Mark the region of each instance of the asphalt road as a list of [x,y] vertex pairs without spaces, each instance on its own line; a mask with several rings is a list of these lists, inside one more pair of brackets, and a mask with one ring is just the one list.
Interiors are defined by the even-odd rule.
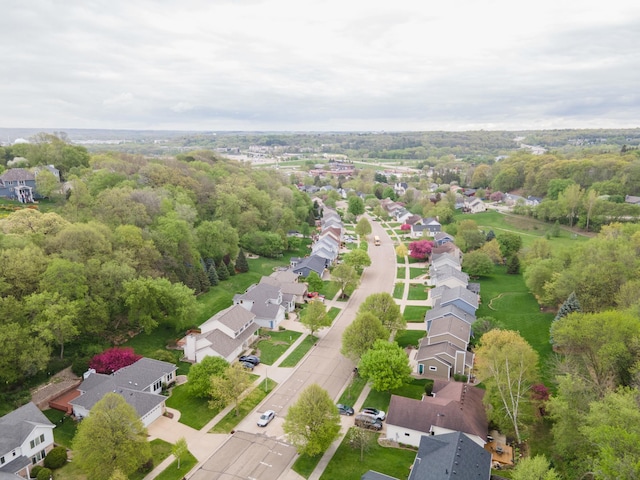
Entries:
[[[336,399],[351,376],[354,364],[340,353],[342,335],[345,329],[354,319],[360,304],[371,294],[383,292],[392,293],[396,272],[396,258],[392,241],[382,226],[371,220],[372,230],[368,251],[372,264],[364,270],[359,287],[348,301],[340,304],[343,308],[331,328],[321,331],[319,341],[288,378],[275,389],[256,410],[260,412],[270,409],[274,410],[278,416],[266,427],[257,427],[258,412],[246,417],[236,428],[236,433],[217,450],[189,480],[216,479],[258,478],[262,480],[277,479],[284,470],[276,476],[271,476],[277,469],[271,467],[266,469],[264,464],[275,465],[271,460],[266,460],[263,454],[255,451],[255,445],[247,446],[253,437],[254,444],[269,440],[275,448],[290,452],[283,446],[285,440],[282,425],[289,406],[296,401],[299,393],[309,385],[316,383],[326,390],[332,398]],[[376,234],[381,238],[381,246],[374,246],[372,240]],[[240,436],[245,444],[236,439]],[[290,458],[283,454],[281,459]],[[257,477],[252,474],[260,472]]]

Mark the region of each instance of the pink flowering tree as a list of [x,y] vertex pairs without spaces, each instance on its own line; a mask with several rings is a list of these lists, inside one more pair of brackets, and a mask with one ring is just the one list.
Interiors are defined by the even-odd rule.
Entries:
[[143,357],[135,353],[132,347],[122,348],[114,347],[94,356],[88,365],[98,373],[110,374],[134,363]]
[[409,231],[411,230],[411,226],[410,225],[405,223],[406,224],[402,224],[400,228],[401,231]]
[[498,191],[491,193],[491,195],[489,197],[490,201],[495,202],[499,202],[503,201],[503,197],[504,197],[503,193],[499,191]]
[[418,240],[420,241],[411,242],[409,245],[410,257],[417,259],[426,259],[431,253],[433,246],[433,242],[428,240]]

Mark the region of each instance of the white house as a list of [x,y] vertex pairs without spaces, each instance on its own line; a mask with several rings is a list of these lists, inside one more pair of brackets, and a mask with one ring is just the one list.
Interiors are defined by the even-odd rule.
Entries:
[[281,288],[263,283],[251,285],[244,294],[236,294],[233,298],[233,305],[240,305],[255,315],[255,322],[262,327],[272,329],[276,329],[285,318],[285,314],[294,310],[295,304],[292,297],[288,301],[284,300]]
[[41,465],[44,458],[54,445],[53,431],[55,427],[32,401],[24,405],[0,418],[0,472],[8,479],[14,474],[28,479],[30,470],[33,465]]
[[257,333],[259,326],[255,321],[255,314],[239,305],[234,305],[219,312],[210,318],[200,326],[201,334],[194,333],[187,335],[184,353],[187,360],[198,363],[208,356],[215,356],[223,358],[230,363],[258,339]]
[[474,197],[471,201],[467,202],[465,202],[465,204],[464,208],[470,212],[471,213],[478,213],[483,212],[487,209],[485,204],[481,199],[477,198]]

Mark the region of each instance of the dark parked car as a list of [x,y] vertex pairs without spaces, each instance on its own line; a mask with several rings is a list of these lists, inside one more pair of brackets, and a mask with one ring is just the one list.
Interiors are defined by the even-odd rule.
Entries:
[[355,422],[354,420],[355,425],[362,428],[380,431],[383,428],[382,421],[373,416],[369,414],[365,414],[361,413],[355,417]]
[[352,407],[345,405],[341,404],[337,404],[337,407],[341,415],[345,415],[349,416],[354,415],[354,410]]
[[249,370],[253,370],[255,367],[255,365],[253,363],[249,362],[240,362],[241,365],[245,368]]
[[386,417],[386,413],[384,411],[371,407],[365,407],[362,409],[362,413],[364,413],[372,415],[376,418],[382,421],[384,421]]
[[259,364],[261,359],[257,356],[253,355],[244,355],[239,358],[240,363],[241,362],[248,362],[253,364],[254,366]]

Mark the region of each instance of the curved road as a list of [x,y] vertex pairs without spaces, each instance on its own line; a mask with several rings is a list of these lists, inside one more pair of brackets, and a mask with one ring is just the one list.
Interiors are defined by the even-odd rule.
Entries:
[[[285,447],[282,425],[289,406],[296,401],[299,393],[310,384],[317,383],[329,392],[330,398],[336,398],[350,379],[354,364],[340,353],[342,333],[355,317],[360,304],[372,293],[392,292],[396,274],[396,257],[392,240],[381,225],[369,218],[372,226],[371,240],[376,234],[381,240],[381,246],[375,246],[370,242],[368,251],[372,264],[364,270],[359,287],[347,302],[341,304],[342,310],[330,328],[320,331],[318,343],[293,371],[291,375],[270,394],[257,409],[260,413],[271,408],[278,414],[268,427],[260,429],[256,424],[257,414],[249,415],[238,425],[236,431],[241,432],[242,442],[232,436],[198,469],[191,479],[225,479],[246,478],[277,479],[288,468],[296,453]],[[262,446],[267,438],[273,443],[270,447]],[[256,434],[251,442],[251,436],[246,434]]]

